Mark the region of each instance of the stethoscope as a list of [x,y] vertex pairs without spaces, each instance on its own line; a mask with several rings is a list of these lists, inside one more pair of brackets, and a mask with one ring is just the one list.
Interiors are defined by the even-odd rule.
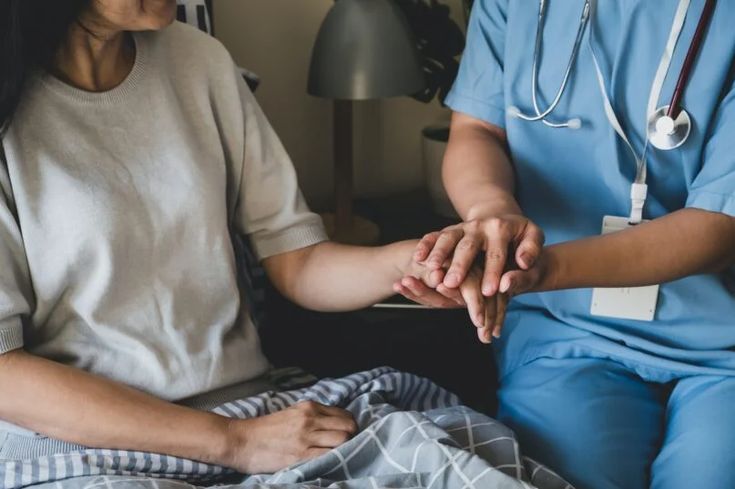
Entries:
[[[692,71],[693,65],[701,49],[705,33],[713,16],[716,0],[706,0],[705,4],[676,84],[670,103],[661,107],[656,107],[692,0],[679,0],[668,40],[651,88],[646,115],[646,137],[642,152],[638,154],[620,123],[608,94],[600,63],[595,51],[592,28],[588,36],[588,41],[600,91],[603,97],[605,115],[612,127],[628,148],[636,163],[636,175],[630,190],[631,210],[629,222],[634,225],[643,222],[643,211],[648,194],[646,157],[649,145],[661,150],[671,150],[679,147],[686,142],[691,132],[692,122],[688,112],[682,108],[681,101]],[[516,105],[508,107],[507,112],[509,116],[532,122],[540,121],[553,128],[579,129],[583,126],[581,118],[572,118],[563,123],[547,119],[556,109],[567,87],[572,70],[579,53],[584,34],[596,9],[597,0],[585,0],[573,49],[561,84],[552,102],[546,110],[541,110],[538,103],[538,64],[542,42],[543,26],[546,15],[547,0],[540,0],[532,72],[532,99],[535,115],[524,114]]]
[[[682,108],[681,101],[690,77],[694,63],[701,49],[705,33],[713,15],[716,0],[706,0],[705,4],[679,76],[673,95],[669,104],[658,108],[647,115],[647,138],[651,145],[661,150],[671,150],[679,147],[686,142],[691,132],[692,122],[688,112]],[[576,117],[563,122],[548,120],[557,108],[566,90],[574,65],[579,53],[586,28],[590,21],[593,0],[585,0],[573,48],[561,84],[548,108],[542,111],[538,103],[538,80],[539,60],[542,43],[544,22],[546,17],[547,0],[540,0],[532,68],[532,101],[535,115],[524,114],[517,106],[510,106],[507,110],[509,116],[532,122],[540,121],[553,128],[561,128],[578,129],[582,127],[582,120]],[[689,4],[689,0],[683,0],[680,4],[665,53],[652,92],[659,92],[669,67],[672,54],[682,28]],[[599,72],[599,65],[593,51],[596,66]],[[612,122],[614,127],[620,125]]]

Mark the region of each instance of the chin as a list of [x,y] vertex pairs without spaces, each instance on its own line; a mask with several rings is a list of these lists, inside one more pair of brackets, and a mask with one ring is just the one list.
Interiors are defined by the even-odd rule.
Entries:
[[172,24],[176,18],[176,11],[177,7],[176,0],[143,0],[144,5],[148,3],[152,4],[148,9],[146,14],[148,18],[146,23],[148,24],[148,29],[153,30],[160,30]]

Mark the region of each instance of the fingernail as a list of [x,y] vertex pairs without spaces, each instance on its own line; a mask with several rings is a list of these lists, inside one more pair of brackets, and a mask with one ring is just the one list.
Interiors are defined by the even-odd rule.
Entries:
[[500,292],[504,294],[508,292],[511,289],[512,283],[511,281],[506,281],[505,283],[501,284],[500,291]]
[[484,327],[484,315],[481,313],[480,313],[476,315],[475,320],[475,325],[479,328]]
[[496,289],[494,285],[488,285],[484,287],[482,292],[485,297],[489,297],[493,296],[496,292]]
[[496,326],[494,329],[493,333],[493,337],[497,339],[498,339],[501,337],[502,327],[500,326]]
[[451,286],[449,287],[454,286],[458,284],[459,280],[459,276],[458,274],[453,272],[453,273],[448,274],[445,279],[445,281],[446,285]]

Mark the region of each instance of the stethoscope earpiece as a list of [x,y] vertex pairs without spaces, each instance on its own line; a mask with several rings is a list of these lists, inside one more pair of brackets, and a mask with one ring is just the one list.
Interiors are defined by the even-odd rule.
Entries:
[[582,122],[580,118],[573,118],[568,121],[566,125],[569,129],[574,130],[578,130],[582,128]]
[[[553,123],[544,119],[538,119],[548,126],[555,128],[567,128],[573,130],[579,130],[582,126],[582,120],[579,118],[572,118],[565,122]],[[510,105],[506,109],[507,116],[512,118],[534,122],[535,117],[529,117],[522,113],[520,109],[516,106]]]
[[508,107],[507,107],[506,111],[508,116],[512,118],[521,118],[521,112],[519,108],[516,106],[512,105]]

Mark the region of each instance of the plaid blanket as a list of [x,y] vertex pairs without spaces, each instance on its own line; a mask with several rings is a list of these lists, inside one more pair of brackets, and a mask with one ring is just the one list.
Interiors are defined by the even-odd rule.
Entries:
[[0,461],[0,484],[7,489],[19,489],[33,485],[45,489],[190,489],[215,485],[225,488],[340,488],[344,489],[411,488],[512,488],[571,489],[570,485],[551,471],[523,456],[512,432],[498,422],[461,405],[457,397],[427,380],[388,368],[381,368],[338,379],[325,379],[309,387],[285,392],[270,392],[218,406],[213,412],[229,417],[248,418],[273,413],[301,401],[309,400],[345,408],[352,412],[360,428],[359,434],[343,445],[316,459],[293,466],[274,474],[244,476],[225,468],[163,455],[128,451],[90,449],[31,460],[17,461]]

